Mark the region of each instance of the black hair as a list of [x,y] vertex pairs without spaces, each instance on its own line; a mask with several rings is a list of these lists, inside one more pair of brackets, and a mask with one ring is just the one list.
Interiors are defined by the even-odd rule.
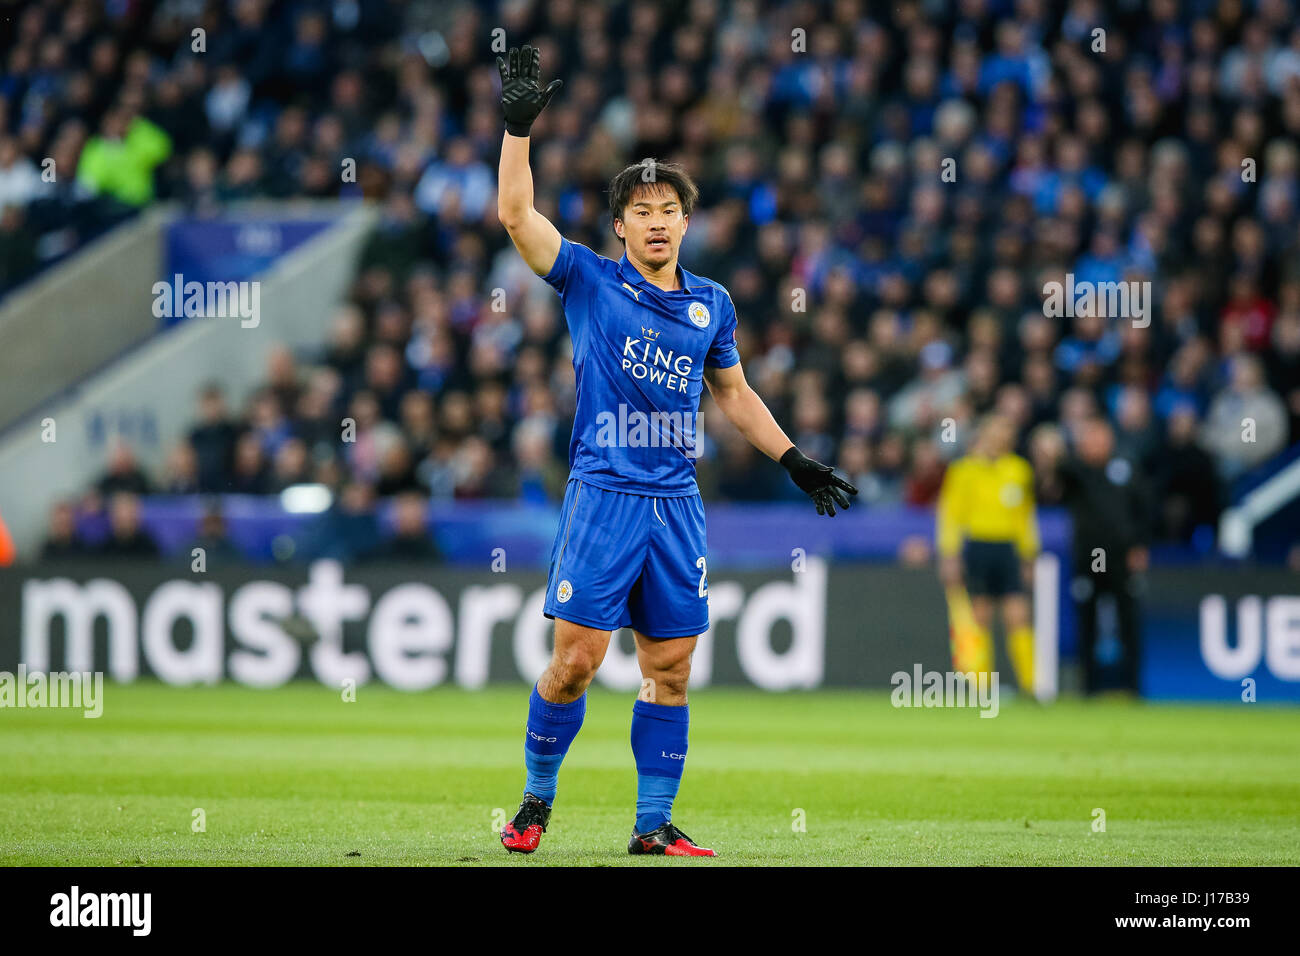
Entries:
[[625,209],[639,189],[655,189],[666,186],[675,192],[681,207],[683,218],[691,215],[699,193],[697,185],[683,167],[674,163],[661,162],[652,158],[647,158],[622,170],[611,180],[608,191],[612,226],[614,221],[623,219]]

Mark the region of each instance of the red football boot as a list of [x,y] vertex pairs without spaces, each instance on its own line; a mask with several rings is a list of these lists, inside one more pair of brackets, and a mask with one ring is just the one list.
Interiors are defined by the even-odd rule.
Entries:
[[668,822],[645,834],[638,833],[634,826],[628,846],[628,854],[654,854],[674,856],[704,856],[713,857],[717,855],[713,849],[699,846],[670,822]]
[[516,815],[501,832],[501,842],[508,851],[514,852],[531,853],[537,849],[542,834],[546,829],[552,807],[534,794],[526,792]]

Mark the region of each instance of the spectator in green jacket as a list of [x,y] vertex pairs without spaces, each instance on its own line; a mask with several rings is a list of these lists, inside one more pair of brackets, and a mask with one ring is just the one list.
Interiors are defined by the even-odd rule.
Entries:
[[138,207],[148,204],[154,197],[153,171],[170,156],[172,149],[170,137],[160,127],[140,116],[134,116],[123,107],[116,107],[106,114],[101,125],[101,132],[86,143],[80,158],[77,171],[77,180],[95,194],[107,194],[128,205]]

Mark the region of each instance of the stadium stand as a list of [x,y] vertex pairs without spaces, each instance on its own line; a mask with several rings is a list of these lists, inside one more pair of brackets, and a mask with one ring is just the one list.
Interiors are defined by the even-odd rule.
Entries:
[[[617,257],[603,186],[620,167],[650,156],[683,162],[702,185],[682,261],[728,286],[737,307],[746,372],[801,449],[839,464],[871,505],[933,506],[946,462],[961,453],[975,417],[995,408],[1014,417],[1044,504],[1058,502],[1052,451],[1095,412],[1116,424],[1119,449],[1144,470],[1162,505],[1150,515],[1155,541],[1206,544],[1235,483],[1300,439],[1300,35],[1293,2],[904,2],[698,2],[657,4],[344,2],[42,2],[24,4],[0,29],[6,52],[0,93],[0,285],[6,290],[152,201],[175,200],[200,217],[237,198],[367,198],[383,210],[354,287],[315,351],[276,350],[259,389],[246,399],[204,384],[188,435],[175,435],[164,473],[132,472],[127,447],[116,449],[90,505],[116,493],[270,493],[316,480],[355,497],[557,501],[564,483],[573,376],[558,300],[520,261],[495,217],[495,164],[501,133],[492,29],[535,44],[565,89],[533,130],[537,205],[566,236]],[[759,502],[799,495],[706,405],[707,448],[698,470],[706,499]],[[1149,325],[1092,315],[1050,317],[1043,285],[1072,275],[1077,282],[1150,282]],[[355,418],[359,440],[342,444],[337,422]],[[338,176],[345,159],[357,161],[355,184]],[[203,25],[205,49],[195,53],[191,24]],[[1244,418],[1257,423],[1253,442],[1239,440]],[[940,439],[948,418],[960,439]],[[41,179],[51,157],[57,181]]]

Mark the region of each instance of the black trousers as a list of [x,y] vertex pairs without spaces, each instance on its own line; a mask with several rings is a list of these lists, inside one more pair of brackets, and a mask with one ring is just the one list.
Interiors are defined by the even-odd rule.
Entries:
[[1140,635],[1138,602],[1134,592],[1136,581],[1128,571],[1117,569],[1104,572],[1090,572],[1084,564],[1085,572],[1076,576],[1072,589],[1074,595],[1078,621],[1080,654],[1083,665],[1084,691],[1090,695],[1100,688],[1100,668],[1095,654],[1098,632],[1098,606],[1104,602],[1114,601],[1119,637],[1123,650],[1121,669],[1121,686],[1136,693],[1139,689]]

